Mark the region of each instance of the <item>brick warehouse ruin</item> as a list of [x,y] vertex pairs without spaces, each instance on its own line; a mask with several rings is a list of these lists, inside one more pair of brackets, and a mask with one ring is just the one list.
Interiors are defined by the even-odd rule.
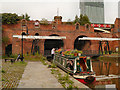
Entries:
[[[68,23],[66,22],[62,22],[62,17],[60,16],[55,16],[54,19],[54,21],[52,21],[46,24],[44,23],[39,23],[41,22],[37,20],[35,21],[27,21],[26,26],[28,27],[28,30],[29,35],[36,36],[34,35],[45,36],[66,36],[66,39],[60,40],[46,40],[42,39],[37,41],[36,43],[38,47],[39,45],[39,52],[44,55],[48,53],[50,53],[50,49],[54,48],[52,47],[58,48],[62,47],[65,49],[74,49],[76,48],[80,50],[98,50],[99,44],[99,42],[97,41],[92,41],[94,40],[88,41],[78,41],[78,38],[87,37],[97,37],[114,38],[119,38],[120,28],[120,18],[118,18],[115,20],[114,27],[110,29],[111,31],[110,33],[96,32],[94,31],[94,27],[93,27],[90,25],[88,25],[82,26],[77,23],[75,24]],[[11,53],[14,54],[20,54],[21,52],[21,39],[15,38],[13,38],[13,35],[21,35],[22,33],[22,28],[23,28],[23,33],[24,31],[26,34],[26,28],[22,26],[21,22],[16,23],[18,24],[10,25],[2,25],[3,31],[2,37],[3,35],[3,37],[7,36],[9,39],[9,41],[5,47],[4,43],[2,46],[3,52],[3,54],[6,54],[7,51],[5,50],[11,50]],[[29,39],[24,39],[23,49],[23,53],[25,54],[30,53],[28,54],[32,53],[32,49],[34,49],[33,44],[34,41]],[[111,50],[115,51],[115,48],[119,46],[119,42],[117,41],[111,41],[113,42],[109,42],[110,48]]]

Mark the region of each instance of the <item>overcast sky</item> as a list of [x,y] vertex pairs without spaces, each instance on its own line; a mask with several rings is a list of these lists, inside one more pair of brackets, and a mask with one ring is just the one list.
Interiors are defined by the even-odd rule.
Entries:
[[[79,2],[81,0],[1,0],[0,3],[0,11],[1,9],[0,13],[16,13],[20,15],[23,14],[28,13],[28,14],[31,18],[29,19],[34,20],[41,20],[42,18],[46,18],[48,20],[52,21],[55,15],[56,17],[57,13],[57,9],[59,9],[59,15],[63,17],[62,21],[67,21],[69,19],[74,20],[75,16],[78,15],[78,16],[80,15]],[[104,8],[105,14],[105,23],[110,23],[110,24],[114,23],[116,17],[117,19],[118,15],[118,1],[120,0],[105,0],[105,10]]]

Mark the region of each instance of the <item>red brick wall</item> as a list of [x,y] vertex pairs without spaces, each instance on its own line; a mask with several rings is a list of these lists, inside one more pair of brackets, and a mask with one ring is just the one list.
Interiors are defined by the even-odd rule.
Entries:
[[[108,34],[103,33],[99,33],[99,36],[98,34],[94,32],[94,28],[92,27],[88,28],[90,29],[85,28],[85,26],[80,26],[78,31],[77,29],[76,31],[75,26],[77,25],[60,24],[62,23],[56,24],[56,28],[54,29],[52,29],[52,24],[46,25],[40,25],[40,28],[35,28],[34,25],[34,21],[30,21],[28,22],[27,23],[28,28],[29,32],[28,30],[29,35],[35,35],[35,33],[39,33],[40,36],[48,36],[54,34],[56,34],[60,36],[66,36],[66,39],[63,40],[64,44],[64,49],[74,49],[74,45],[75,39],[79,36],[83,35],[89,37],[98,37],[103,36],[101,37],[106,37],[110,38],[114,36],[113,35],[112,33]],[[10,39],[9,44],[12,44],[12,52],[13,54],[17,54],[21,53],[21,40],[17,38],[14,38],[11,36],[16,35],[20,35],[22,32],[21,24],[19,21],[18,24],[12,25],[2,25],[2,26],[4,29],[3,36],[8,36]],[[24,48],[23,52],[25,53],[29,52],[30,53],[32,45],[32,40],[24,40]],[[99,42],[100,41],[91,41],[91,45],[89,49],[92,50],[98,50]],[[44,52],[44,41],[46,40],[40,40],[39,43],[40,50],[43,54]],[[110,46],[115,49],[115,47],[119,46],[118,45],[118,41],[117,43],[115,42],[110,42]],[[117,27],[118,29],[117,22],[118,22],[116,19],[115,26],[114,30],[116,30]],[[3,49],[5,48],[3,44]]]

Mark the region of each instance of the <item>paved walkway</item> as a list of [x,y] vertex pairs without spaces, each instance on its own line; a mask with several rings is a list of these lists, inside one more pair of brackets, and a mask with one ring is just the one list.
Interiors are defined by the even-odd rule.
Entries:
[[25,69],[24,73],[21,80],[20,81],[19,86],[18,84],[18,88],[63,88],[60,83],[58,83],[57,79],[52,75],[50,69],[47,68],[47,66],[45,66],[40,62],[28,62],[28,64]]

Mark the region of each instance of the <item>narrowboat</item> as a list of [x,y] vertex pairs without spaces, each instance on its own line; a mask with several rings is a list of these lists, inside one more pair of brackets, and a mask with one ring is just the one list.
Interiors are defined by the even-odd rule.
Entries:
[[92,63],[90,57],[83,56],[79,56],[73,57],[63,56],[60,54],[56,54],[55,53],[53,62],[59,67],[71,75],[76,79],[81,82],[85,84],[90,83],[94,83],[96,81],[95,77],[95,73],[92,68]]

